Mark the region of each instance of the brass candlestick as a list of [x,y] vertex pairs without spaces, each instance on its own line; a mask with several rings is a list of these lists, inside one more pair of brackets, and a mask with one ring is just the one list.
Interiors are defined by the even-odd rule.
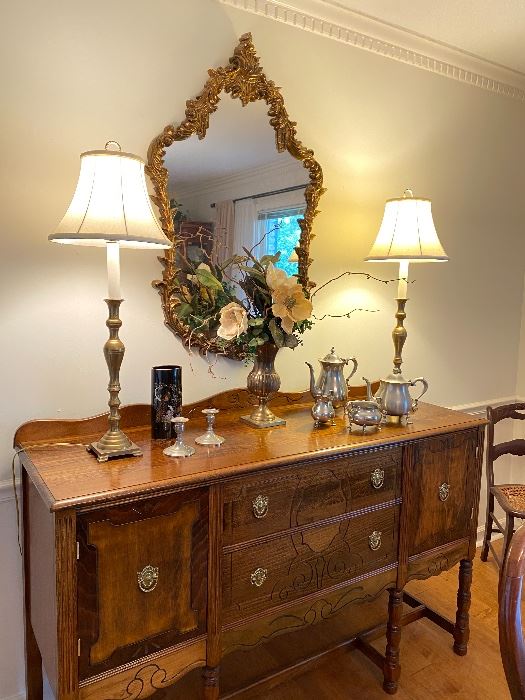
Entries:
[[123,299],[106,299],[109,314],[106,324],[109,330],[109,337],[104,346],[104,352],[109,372],[109,380],[108,389],[110,397],[108,404],[110,409],[109,416],[109,429],[99,441],[90,444],[88,449],[96,455],[99,462],[104,462],[111,458],[123,456],[141,456],[142,452],[139,447],[130,440],[120,429],[120,414],[119,410],[120,404],[119,393],[121,388],[119,380],[119,372],[124,357],[125,347],[118,335],[122,322],[119,317],[119,309]]
[[397,324],[392,333],[395,352],[393,364],[394,364],[394,374],[401,374],[402,354],[402,350],[407,337],[407,331],[403,324],[406,317],[405,307],[407,300],[406,298],[397,298],[397,310],[395,317],[397,320]]

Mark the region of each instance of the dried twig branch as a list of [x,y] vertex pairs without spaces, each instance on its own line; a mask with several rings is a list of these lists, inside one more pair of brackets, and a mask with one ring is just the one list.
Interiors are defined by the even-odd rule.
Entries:
[[[327,281],[318,287],[316,289],[310,297],[312,300],[315,296],[317,294],[327,286],[333,282],[338,280],[345,276],[362,276],[369,280],[377,281],[384,284],[388,284],[394,282],[399,282],[400,279],[406,279],[404,278],[395,278],[386,280],[384,279],[378,278],[368,273],[362,272],[358,272],[346,271]],[[408,282],[413,284],[413,281]]]

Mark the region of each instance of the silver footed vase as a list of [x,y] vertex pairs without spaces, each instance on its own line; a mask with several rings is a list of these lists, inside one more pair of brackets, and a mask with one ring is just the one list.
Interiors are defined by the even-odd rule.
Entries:
[[257,347],[254,365],[247,378],[247,390],[258,399],[258,404],[249,416],[242,416],[241,420],[257,428],[267,428],[286,424],[286,421],[276,416],[268,407],[268,400],[280,389],[281,381],[274,364],[278,349],[274,343],[268,342]]

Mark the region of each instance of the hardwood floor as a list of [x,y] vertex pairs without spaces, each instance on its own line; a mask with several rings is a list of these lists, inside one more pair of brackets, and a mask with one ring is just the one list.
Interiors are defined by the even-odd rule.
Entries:
[[[398,700],[421,700],[431,698],[453,698],[457,700],[506,700],[510,698],[500,658],[497,625],[497,592],[498,570],[492,558],[485,564],[479,560],[479,550],[474,565],[471,613],[471,634],[467,657],[458,657],[452,651],[451,636],[427,620],[417,621],[403,629],[401,645],[401,677],[397,696]],[[331,657],[314,669],[271,690],[239,695],[238,700],[384,700],[388,697],[381,689],[381,675],[377,667],[359,652],[354,651]],[[457,585],[457,566],[451,571],[423,582],[412,582],[406,589],[452,619],[455,614],[455,600]],[[385,643],[383,638],[373,644],[383,652]]]

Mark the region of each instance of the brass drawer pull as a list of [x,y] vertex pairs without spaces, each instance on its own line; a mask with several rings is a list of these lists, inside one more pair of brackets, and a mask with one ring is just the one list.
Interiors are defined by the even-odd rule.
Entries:
[[382,543],[381,540],[382,533],[379,531],[373,531],[369,536],[369,546],[372,551],[376,551],[380,548]]
[[268,510],[269,500],[268,496],[259,495],[253,500],[252,505],[254,516],[259,519],[266,517]]
[[445,482],[440,485],[438,490],[439,494],[439,497],[442,502],[446,501],[448,499],[450,492],[450,485]]
[[158,581],[159,572],[159,568],[147,565],[143,570],[137,573],[138,585],[141,591],[146,593],[151,592],[156,588]]
[[384,470],[380,468],[375,468],[371,473],[370,478],[372,485],[374,489],[379,489],[383,486],[385,474]]
[[258,587],[262,586],[265,581],[267,577],[268,571],[267,569],[257,568],[251,575],[250,579],[252,584]]

